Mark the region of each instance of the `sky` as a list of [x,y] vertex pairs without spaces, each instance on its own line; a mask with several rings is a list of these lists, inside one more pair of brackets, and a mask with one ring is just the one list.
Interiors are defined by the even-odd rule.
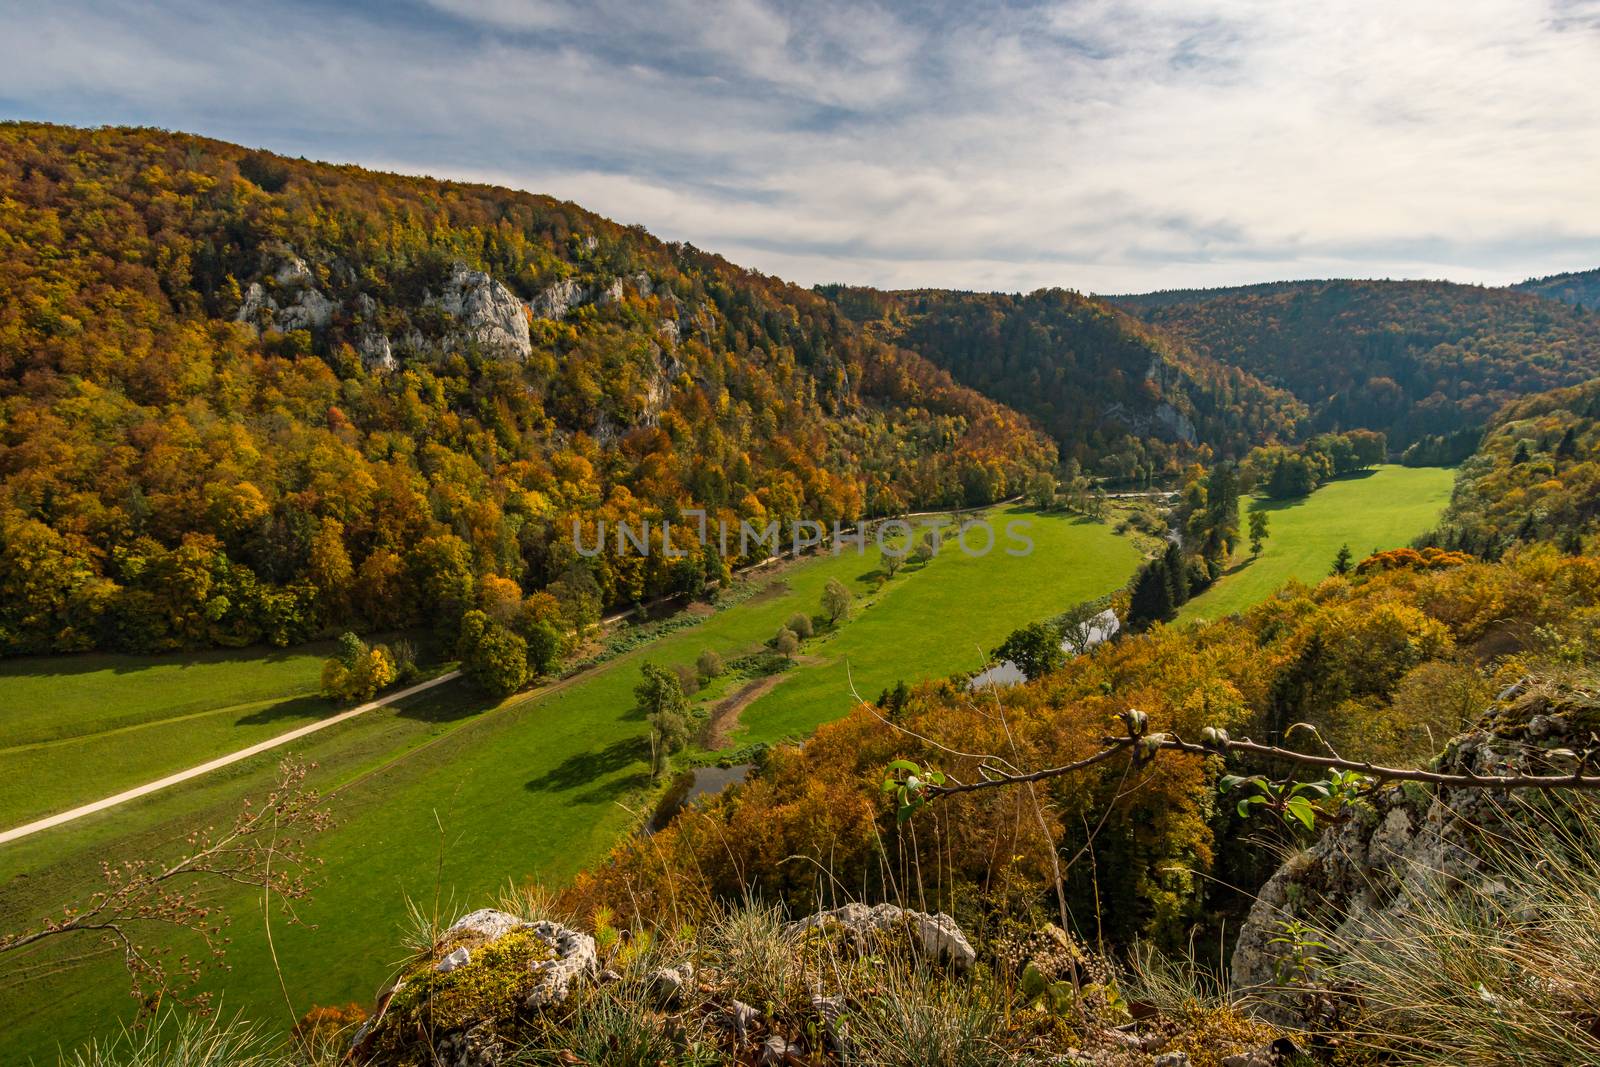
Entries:
[[1600,0],[1184,0],[858,3],[774,0],[388,0],[219,3],[214,0],[0,0],[0,117],[84,124],[140,124],[196,132],[292,155],[507,185],[549,194],[803,284],[828,282],[1022,291],[1051,285],[1104,293],[1327,276],[1440,278],[1489,284],[1600,266]]

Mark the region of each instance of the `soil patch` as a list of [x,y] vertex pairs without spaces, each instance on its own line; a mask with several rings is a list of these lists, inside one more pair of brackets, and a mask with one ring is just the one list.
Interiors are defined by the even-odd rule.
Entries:
[[742,710],[773,689],[788,677],[784,672],[753,680],[720,701],[713,709],[700,737],[700,746],[709,751],[717,751],[726,746],[730,734],[737,725]]

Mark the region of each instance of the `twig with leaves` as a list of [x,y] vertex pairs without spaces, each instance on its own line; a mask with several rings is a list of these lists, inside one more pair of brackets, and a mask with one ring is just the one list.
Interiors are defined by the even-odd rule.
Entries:
[[[223,932],[231,919],[207,892],[220,883],[254,888],[279,899],[294,922],[292,903],[309,895],[312,870],[321,863],[309,855],[307,839],[327,827],[330,818],[317,793],[304,787],[308,766],[285,761],[280,767],[275,786],[259,804],[247,799],[229,827],[220,833],[209,828],[188,834],[185,854],[173,862],[140,859],[101,863],[105,886],[80,906],[69,906],[31,930],[0,935],[0,957],[46,942],[73,936],[96,938],[123,957],[133,994],[145,1011],[154,1012],[169,994],[182,1000],[181,992],[199,980],[206,955],[220,963],[228,944]],[[169,937],[164,945],[149,942],[148,936],[161,929],[187,931],[198,938],[203,951],[198,957],[179,951]],[[196,1006],[206,1007],[205,996],[194,998]]]
[[884,788],[896,796],[901,821],[930,801],[981,790],[1016,786],[1072,775],[1126,753],[1136,767],[1148,764],[1165,751],[1200,756],[1244,754],[1332,772],[1328,783],[1273,783],[1261,776],[1229,776],[1223,780],[1224,789],[1243,788],[1253,791],[1240,802],[1242,814],[1250,807],[1263,806],[1310,829],[1314,823],[1313,799],[1337,799],[1370,786],[1392,782],[1417,782],[1441,787],[1498,790],[1600,789],[1600,774],[1584,772],[1600,770],[1600,751],[1552,750],[1544,757],[1571,763],[1576,769],[1568,774],[1531,774],[1513,771],[1503,774],[1450,773],[1379,765],[1333,754],[1324,756],[1232,737],[1219,726],[1204,729],[1198,742],[1187,741],[1174,732],[1150,732],[1147,714],[1130,709],[1116,716],[1126,731],[1124,735],[1103,737],[1101,750],[1068,764],[1027,772],[1013,771],[986,759],[978,763],[979,779],[965,783],[907,760],[898,760],[889,766]]

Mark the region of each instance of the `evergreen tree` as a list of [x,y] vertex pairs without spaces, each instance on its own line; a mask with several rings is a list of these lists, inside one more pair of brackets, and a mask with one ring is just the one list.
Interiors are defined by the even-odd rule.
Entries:
[[1189,584],[1187,560],[1178,542],[1169,542],[1162,558],[1162,565],[1165,571],[1168,584],[1170,604],[1175,608],[1183,605],[1189,598]]
[[1352,570],[1352,554],[1348,543],[1342,545],[1337,554],[1329,574],[1341,576],[1346,575]]
[[1128,624],[1130,629],[1141,630],[1170,617],[1173,610],[1169,580],[1164,561],[1159,559],[1147,563],[1141,568],[1135,580],[1130,602]]

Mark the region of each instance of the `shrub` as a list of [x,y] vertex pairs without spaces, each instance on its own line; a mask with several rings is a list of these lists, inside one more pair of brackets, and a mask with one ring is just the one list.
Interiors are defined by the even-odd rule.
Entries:
[[339,648],[335,655],[324,662],[321,674],[321,691],[325,697],[347,703],[356,703],[369,700],[380,690],[394,681],[397,674],[389,653],[383,646],[370,647],[353,633],[344,633],[339,640]]
[[811,616],[801,612],[793,613],[784,625],[791,631],[802,640],[814,636],[814,626]]
[[792,658],[798,651],[800,647],[800,638],[791,630],[786,627],[779,629],[774,639],[774,646],[777,651],[787,658]]
[[701,679],[708,682],[724,673],[725,667],[721,656],[715,651],[711,649],[706,649],[697,657],[696,668]]

